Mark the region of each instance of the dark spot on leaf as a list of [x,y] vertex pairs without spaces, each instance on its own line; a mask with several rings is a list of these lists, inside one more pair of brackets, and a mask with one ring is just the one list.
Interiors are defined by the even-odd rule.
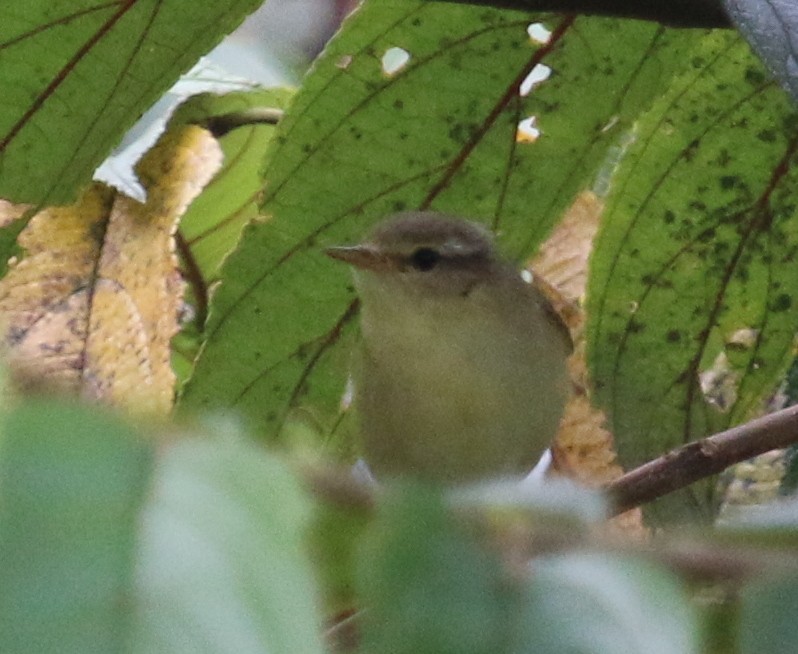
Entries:
[[793,112],[783,117],[782,122],[782,131],[784,132],[793,133],[798,127],[798,116]]
[[674,343],[680,341],[681,337],[681,333],[677,330],[673,329],[666,332],[666,341],[670,343]]
[[683,152],[683,156],[686,161],[691,161],[695,155],[696,152],[700,144],[700,139],[696,139],[689,143],[686,147]]
[[745,79],[748,83],[752,85],[757,86],[761,85],[766,79],[765,74],[761,70],[753,68],[747,68],[745,75]]
[[727,175],[720,178],[720,185],[722,189],[727,190],[734,188],[739,180],[740,179],[736,176]]
[[407,132],[401,132],[398,134],[398,138],[401,140],[406,140],[408,137],[409,136]]
[[301,149],[303,153],[307,154],[311,152],[312,148],[311,145],[306,143],[307,144],[303,144]]
[[407,205],[405,201],[400,200],[396,200],[392,205],[393,210],[397,212],[406,210],[407,209]]
[[775,131],[771,129],[764,129],[757,133],[757,138],[761,141],[769,143],[775,142],[777,137]]
[[631,319],[628,324],[628,331],[633,334],[640,333],[645,329],[645,325],[639,321],[635,320],[636,319]]
[[791,308],[792,300],[790,295],[786,294],[781,294],[775,298],[771,305],[771,311],[776,312],[782,312],[787,310]]
[[695,57],[691,60],[691,64],[694,68],[699,69],[704,67],[706,63],[704,59],[701,57]]
[[449,130],[448,134],[451,139],[459,143],[465,141],[466,137],[465,127],[462,123],[457,123]]
[[711,240],[716,236],[716,232],[714,228],[707,228],[701,232],[698,236],[699,242],[707,242]]
[[277,415],[275,411],[270,411],[266,414],[266,418],[267,422],[272,422],[276,421],[277,417]]
[[791,247],[783,257],[782,256],[781,263],[790,263],[794,261],[796,256],[796,251],[797,251],[795,247]]
[[399,99],[396,99],[393,104],[393,107],[398,110],[400,110],[404,108],[404,104],[403,100]]
[[674,212],[670,210],[666,210],[664,213],[663,217],[663,221],[667,224],[672,224],[675,220],[675,216]]

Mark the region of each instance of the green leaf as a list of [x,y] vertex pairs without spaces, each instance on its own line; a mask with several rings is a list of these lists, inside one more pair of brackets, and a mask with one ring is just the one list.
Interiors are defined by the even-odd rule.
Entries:
[[528,577],[515,567],[512,575],[502,568],[494,553],[446,511],[440,496],[421,487],[406,486],[391,489],[363,543],[359,576],[364,651],[403,653],[489,652],[493,654],[531,652],[538,654],[573,652],[588,654],[690,654],[698,651],[698,619],[684,590],[673,575],[643,561],[601,554],[568,554],[531,559]]
[[597,554],[574,554],[549,557],[533,561],[533,575],[527,589],[523,611],[519,618],[521,633],[513,651],[543,653],[578,652],[582,654],[689,654],[697,651],[697,620],[689,605],[688,597],[673,576],[644,562]]
[[120,652],[130,628],[129,611],[139,509],[144,499],[152,462],[152,448],[130,428],[95,407],[84,408],[51,401],[36,401],[13,411],[3,422],[3,435],[0,444],[0,623],[0,651],[9,654],[53,652],[107,653]]
[[[194,200],[181,220],[177,238],[183,276],[188,286],[187,301],[194,307],[195,317],[191,328],[184,329],[173,344],[175,352],[173,365],[183,379],[189,375],[198,349],[202,341],[210,290],[218,279],[221,262],[238,242],[243,227],[258,216],[257,198],[262,186],[261,172],[263,153],[275,130],[274,124],[254,123],[236,127],[218,137],[224,154],[224,165],[199,196]],[[212,125],[216,119],[263,108],[284,109],[293,92],[287,89],[276,88],[224,94],[202,94],[193,96],[175,111],[167,128],[183,124]]]
[[[238,126],[218,137],[224,153],[224,163],[221,169],[187,210],[180,223],[180,233],[203,277],[203,283],[207,286],[217,281],[221,262],[237,243],[244,226],[258,215],[257,198],[262,189],[263,154],[275,130],[275,124],[252,123]],[[169,122],[168,127],[184,124],[209,125],[221,117],[245,114],[249,110],[270,108],[284,110],[294,93],[291,89],[275,88],[232,93],[221,95],[207,93],[194,96],[178,107]]]
[[[213,439],[187,439],[169,448],[158,464],[153,498],[145,509],[137,581],[137,611],[132,651],[182,653],[321,653],[320,620],[315,607],[315,590],[304,546],[310,506],[299,484],[283,464],[233,433]],[[219,424],[214,431],[230,431]]]
[[3,54],[0,77],[4,95],[0,108],[0,197],[19,202],[62,204],[74,200],[80,186],[88,182],[97,166],[138,117],[190,66],[260,4],[260,0],[233,0],[199,3],[188,0],[140,0],[122,3],[98,3],[87,0],[50,1],[34,0],[0,8],[0,42]]
[[363,545],[359,578],[360,597],[365,608],[363,634],[364,651],[418,654],[465,654],[502,651],[501,644],[506,640],[502,575],[498,561],[481,549],[447,514],[439,494],[418,486],[406,486],[393,491],[386,499]]
[[[405,2],[368,1],[347,23],[316,63],[278,129],[268,153],[262,211],[269,219],[245,229],[241,245],[223,267],[223,282],[212,303],[207,342],[181,401],[188,408],[233,405],[253,417],[274,438],[288,420],[310,421],[326,436],[338,426],[349,360],[355,316],[349,270],[323,257],[323,245],[356,242],[377,219],[401,209],[427,208],[456,213],[490,224],[498,232],[507,253],[519,259],[533,251],[577,191],[591,184],[607,154],[682,62],[682,49],[700,34],[667,30],[639,22],[543,16],[553,35],[545,45],[532,40],[527,32],[530,15],[479,7],[409,0]],[[542,136],[532,144],[517,140],[518,122],[535,115]],[[541,64],[552,69],[551,77],[523,96],[518,87]],[[410,55],[404,66],[396,71],[385,58],[401,54],[396,47]]]
[[740,654],[757,654],[765,652],[769,654],[791,654],[796,651],[798,640],[798,623],[795,618],[798,613],[798,577],[792,576],[787,578],[762,580],[745,589],[742,595],[739,621],[740,635]]
[[[795,326],[798,321],[798,282],[791,265],[798,252],[798,227],[794,191],[798,177],[795,160],[798,149],[798,122],[787,97],[769,78],[738,35],[718,32],[708,36],[684,58],[691,65],[640,121],[632,145],[616,173],[617,182],[608,202],[592,259],[588,296],[588,357],[599,400],[608,410],[617,449],[624,467],[633,467],[680,445],[749,418],[773,390],[791,360]],[[655,502],[648,516],[654,519],[711,520],[717,501],[713,479]]]

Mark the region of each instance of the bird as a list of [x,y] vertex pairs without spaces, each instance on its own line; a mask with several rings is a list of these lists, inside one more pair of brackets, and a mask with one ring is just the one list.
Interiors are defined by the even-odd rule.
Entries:
[[361,244],[326,248],[326,255],[351,265],[360,302],[361,354],[355,381],[355,400],[365,462],[377,479],[409,476],[433,483],[450,485],[521,474],[530,471],[554,439],[570,388],[566,361],[572,349],[571,336],[545,297],[535,286],[526,282],[514,266],[500,257],[491,233],[479,224],[458,217],[427,211],[397,213],[379,222]]

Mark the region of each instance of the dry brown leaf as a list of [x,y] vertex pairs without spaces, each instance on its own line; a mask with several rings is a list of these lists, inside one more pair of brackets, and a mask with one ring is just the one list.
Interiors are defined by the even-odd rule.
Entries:
[[587,264],[604,206],[602,200],[591,191],[585,191],[578,196],[548,239],[543,244],[531,265],[534,272],[544,278],[571,302],[579,302],[584,295],[587,281]]
[[27,254],[21,261],[11,262],[8,274],[0,282],[0,309],[12,366],[27,379],[129,409],[164,414],[171,409],[175,379],[170,364],[170,342],[177,329],[183,287],[176,266],[173,237],[180,216],[221,165],[222,151],[207,131],[195,126],[182,126],[164,135],[136,167],[148,196],[143,204],[96,183],[73,206],[48,208],[36,214],[17,239]]
[[[584,316],[581,303],[586,290],[588,261],[603,209],[603,203],[593,192],[585,191],[578,197],[530,265],[537,287],[542,290],[569,329],[574,343],[574,352],[568,362],[573,392],[567,404],[552,450],[554,472],[567,476],[592,487],[601,486],[621,476],[624,471],[617,462],[611,433],[605,428],[606,420],[604,413],[590,404],[583,332]],[[633,510],[611,521],[611,528],[635,537],[644,536],[640,510]]]

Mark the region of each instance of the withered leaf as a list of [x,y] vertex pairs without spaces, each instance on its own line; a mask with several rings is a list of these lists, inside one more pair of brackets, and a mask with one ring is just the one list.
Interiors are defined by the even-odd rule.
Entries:
[[[544,289],[546,295],[571,332],[574,343],[574,352],[569,360],[569,371],[574,391],[566,406],[559,430],[552,449],[555,471],[591,486],[600,486],[622,475],[624,471],[617,462],[612,435],[606,428],[606,416],[590,403],[590,389],[585,357],[585,343],[583,335],[584,313],[581,304],[586,289],[588,261],[604,204],[593,192],[586,191],[579,195],[530,265],[535,277],[543,279],[537,283],[550,286],[550,290]],[[628,534],[643,535],[640,511],[632,511],[616,519],[613,526]]]
[[26,379],[134,411],[164,414],[171,409],[175,379],[170,364],[170,340],[177,330],[183,285],[177,270],[173,236],[180,216],[218,169],[223,155],[210,133],[196,126],[181,126],[165,134],[138,164],[137,173],[148,195],[143,204],[100,184],[93,184],[73,206],[46,208],[34,215],[17,240],[27,254],[19,261],[11,261],[8,274],[0,282],[0,312],[11,365]]

